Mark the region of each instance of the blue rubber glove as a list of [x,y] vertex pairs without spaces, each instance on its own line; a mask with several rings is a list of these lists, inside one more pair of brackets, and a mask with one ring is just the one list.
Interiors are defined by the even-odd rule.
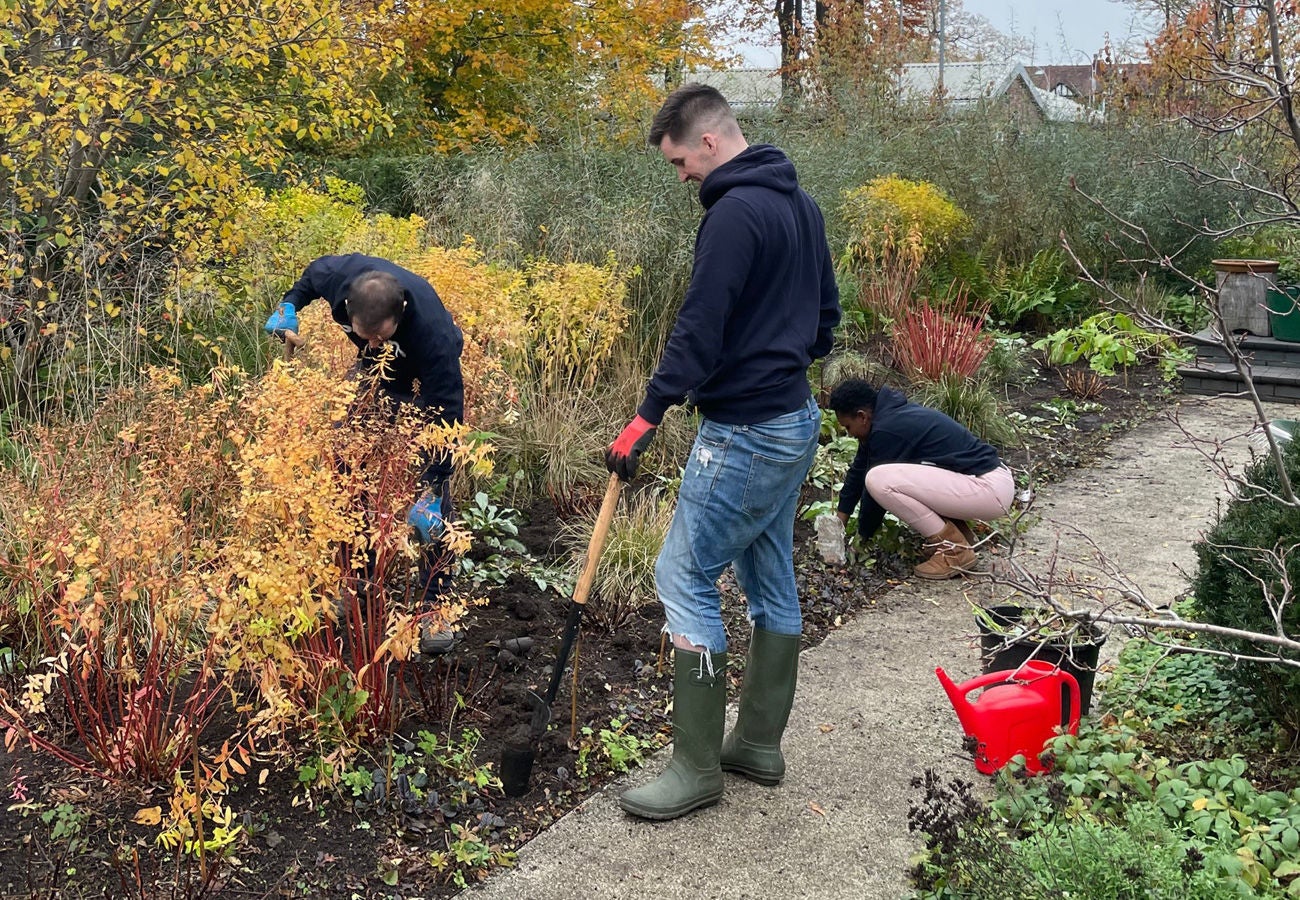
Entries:
[[408,513],[407,521],[418,533],[422,542],[428,543],[440,536],[444,529],[441,492],[426,490],[419,497]]
[[264,331],[283,340],[285,331],[298,332],[299,328],[296,310],[292,304],[283,301],[277,305],[264,326]]

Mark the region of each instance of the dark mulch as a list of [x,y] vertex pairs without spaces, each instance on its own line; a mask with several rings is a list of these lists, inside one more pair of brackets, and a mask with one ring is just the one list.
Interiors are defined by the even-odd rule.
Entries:
[[[444,788],[435,800],[419,799],[394,777],[385,797],[375,789],[304,792],[295,772],[271,772],[261,784],[257,763],[228,798],[246,833],[228,864],[217,865],[205,893],[222,897],[333,897],[448,896],[458,888],[430,864],[430,852],[446,849],[449,824],[471,825],[481,840],[503,849],[516,848],[610,779],[608,771],[578,776],[578,753],[570,739],[574,702],[578,728],[606,729],[615,717],[639,738],[663,740],[670,727],[664,712],[670,673],[657,667],[661,620],[657,610],[648,610],[614,635],[586,627],[578,651],[578,688],[575,702],[567,676],[554,709],[554,727],[539,743],[530,792],[513,800],[492,789],[459,797]],[[0,813],[0,897],[203,896],[205,891],[197,864],[150,863],[167,856],[153,844],[157,830],[131,824],[138,809],[166,802],[166,786],[150,794],[103,787],[25,749],[0,757],[0,787],[8,796],[18,775],[32,804]],[[456,649],[444,658],[410,664],[404,674],[409,712],[401,733],[411,738],[424,730],[443,737],[473,728],[481,734],[474,760],[496,765],[507,742],[517,740],[528,719],[527,689],[543,690],[557,649],[569,601],[519,576],[491,591],[489,604],[471,610]],[[1022,448],[1003,448],[1010,465],[1045,482],[1093,459],[1110,438],[1155,413],[1165,402],[1165,388],[1151,369],[1108,380],[1100,408]],[[891,582],[907,575],[911,559],[879,553],[871,567],[828,568],[816,555],[809,526],[797,527],[797,562],[805,619],[805,643],[812,646],[850,617],[880,610]],[[520,538],[536,557],[555,559],[557,519],[554,509],[544,504],[529,510]],[[1037,404],[1063,395],[1058,375],[1048,370],[1044,378],[1010,398],[1010,408],[1051,419]],[[733,661],[743,661],[748,629],[736,589],[724,583]],[[59,824],[78,826],[72,835],[53,833]],[[531,638],[530,649],[510,641]],[[365,765],[385,767],[383,757]]]

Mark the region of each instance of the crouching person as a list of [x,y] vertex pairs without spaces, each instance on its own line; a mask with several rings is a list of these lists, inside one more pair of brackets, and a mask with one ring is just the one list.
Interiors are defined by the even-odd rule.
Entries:
[[939,581],[977,570],[976,542],[967,520],[988,520],[1006,515],[1014,499],[1014,477],[995,449],[942,412],[908,401],[900,392],[886,386],[877,390],[865,381],[850,378],[834,388],[828,402],[843,427],[860,442],[839,497],[837,516],[846,522],[861,502],[858,531],[860,540],[870,540],[889,511],[924,537],[929,558],[914,568],[916,576]]

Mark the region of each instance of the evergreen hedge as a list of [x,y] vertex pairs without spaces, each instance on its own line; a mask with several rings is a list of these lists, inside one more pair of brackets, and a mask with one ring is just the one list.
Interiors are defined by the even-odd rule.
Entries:
[[[1204,618],[1213,624],[1275,635],[1279,626],[1272,608],[1283,596],[1282,574],[1265,559],[1260,549],[1284,554],[1286,575],[1294,593],[1300,594],[1300,552],[1286,552],[1300,541],[1300,509],[1263,495],[1260,490],[1247,490],[1225,506],[1213,528],[1195,546],[1199,564],[1193,585],[1197,605]],[[1293,735],[1300,734],[1300,669],[1286,665],[1239,665],[1235,670],[1238,681],[1254,690],[1261,714],[1266,714]],[[1248,485],[1277,495],[1281,479],[1271,458],[1265,457],[1252,464],[1244,474]],[[1294,596],[1283,608],[1280,621],[1284,633],[1293,637],[1300,635],[1300,596]],[[1284,463],[1292,485],[1300,485],[1300,440],[1284,445]],[[1240,641],[1222,641],[1224,649],[1259,654],[1263,645],[1250,646]],[[1271,595],[1272,605],[1265,596],[1265,585]],[[1300,658],[1299,654],[1284,654],[1288,659]]]

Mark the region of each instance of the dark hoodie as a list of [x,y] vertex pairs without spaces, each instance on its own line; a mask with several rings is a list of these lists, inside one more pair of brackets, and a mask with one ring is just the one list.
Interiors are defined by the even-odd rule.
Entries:
[[691,281],[673,330],[638,414],[657,425],[668,407],[682,402],[689,394],[703,416],[730,425],[756,424],[796,410],[812,395],[805,375],[812,360],[826,355],[832,348],[832,331],[840,319],[838,293],[823,218],[815,202],[799,186],[794,166],[781,150],[769,145],[753,145],[709,174],[701,184],[699,197],[706,211],[698,230]]
[[[377,270],[394,275],[404,288],[407,304],[391,339],[395,354],[381,387],[398,399],[428,410],[442,423],[463,421],[464,390],[460,358],[463,346],[463,337],[429,281],[385,259],[358,254],[320,257],[311,263],[282,299],[300,310],[319,297],[328,301],[333,317],[357,348],[362,365],[369,366],[378,352],[353,333],[346,303],[352,282],[363,273]],[[426,461],[425,483],[438,486],[452,473],[451,460],[445,453]],[[419,393],[413,391],[418,379]]]
[[885,463],[906,463],[931,465],[965,475],[980,476],[996,469],[1002,464],[996,449],[978,438],[963,426],[942,412],[909,401],[897,390],[883,386],[877,394],[873,410],[870,430],[866,439],[859,441],[859,448],[846,476],[837,507],[840,512],[850,516],[861,500],[858,531],[863,541],[873,535],[883,520],[885,511],[865,490],[865,478],[869,469]]

